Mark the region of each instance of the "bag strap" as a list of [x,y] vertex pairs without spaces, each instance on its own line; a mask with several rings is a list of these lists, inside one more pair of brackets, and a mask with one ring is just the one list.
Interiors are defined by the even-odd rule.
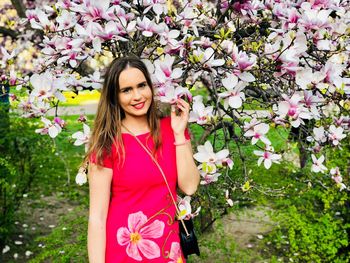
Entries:
[[[175,207],[176,211],[179,216],[180,212],[178,208],[174,197],[172,193],[169,185],[163,170],[155,158],[150,151],[146,147],[137,137],[134,133],[131,132],[128,128],[123,125],[122,125],[136,140],[140,145],[146,152],[151,158],[155,164],[158,168],[163,178],[171,197],[173,203]],[[191,235],[189,234],[184,222],[183,219],[178,219],[180,220],[185,231],[187,236]]]

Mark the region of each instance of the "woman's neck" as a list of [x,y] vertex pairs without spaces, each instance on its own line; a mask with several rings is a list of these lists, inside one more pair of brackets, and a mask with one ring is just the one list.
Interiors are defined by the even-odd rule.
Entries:
[[[139,134],[147,132],[150,130],[147,118],[126,118],[122,120],[122,125],[124,126],[133,133],[135,134]],[[129,132],[124,128],[122,127],[122,132]]]

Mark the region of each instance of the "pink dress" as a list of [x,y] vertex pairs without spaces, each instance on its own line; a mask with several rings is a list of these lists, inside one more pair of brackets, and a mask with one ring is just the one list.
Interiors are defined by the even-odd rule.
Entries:
[[[111,155],[104,159],[104,166],[113,169],[113,175],[111,189],[111,197],[106,226],[106,263],[133,262],[185,262],[182,253],[179,241],[179,228],[178,221],[175,221],[175,207],[171,201],[170,196],[162,175],[148,154],[141,147],[133,136],[129,134],[122,134],[125,150],[125,161],[124,166],[119,166],[115,147],[113,147]],[[174,197],[176,198],[177,175],[175,146],[170,117],[161,119],[161,130],[162,146],[158,156],[158,161],[166,176]],[[152,149],[154,144],[152,138],[146,133],[137,136],[142,143]],[[189,138],[187,130],[185,137]]]

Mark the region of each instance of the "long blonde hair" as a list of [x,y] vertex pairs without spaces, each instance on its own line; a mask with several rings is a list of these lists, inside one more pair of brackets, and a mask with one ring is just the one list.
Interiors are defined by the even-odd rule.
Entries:
[[125,150],[121,133],[122,120],[125,118],[125,114],[123,110],[120,106],[118,94],[120,90],[119,83],[119,77],[122,71],[129,67],[139,69],[144,75],[148,85],[152,91],[152,101],[149,109],[147,113],[148,124],[150,128],[150,135],[153,139],[155,146],[153,152],[156,153],[161,144],[159,118],[156,103],[154,99],[154,90],[150,75],[144,63],[138,57],[123,57],[115,59],[111,62],[106,71],[100,99],[89,144],[89,148],[84,161],[87,162],[94,154],[97,165],[102,166],[104,158],[111,154],[112,145],[115,144],[119,161],[124,161],[125,155]]

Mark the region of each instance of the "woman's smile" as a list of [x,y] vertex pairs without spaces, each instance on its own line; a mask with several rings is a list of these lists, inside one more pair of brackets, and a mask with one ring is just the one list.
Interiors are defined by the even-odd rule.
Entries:
[[145,102],[142,102],[132,105],[134,108],[138,109],[138,110],[143,108],[145,104]]

